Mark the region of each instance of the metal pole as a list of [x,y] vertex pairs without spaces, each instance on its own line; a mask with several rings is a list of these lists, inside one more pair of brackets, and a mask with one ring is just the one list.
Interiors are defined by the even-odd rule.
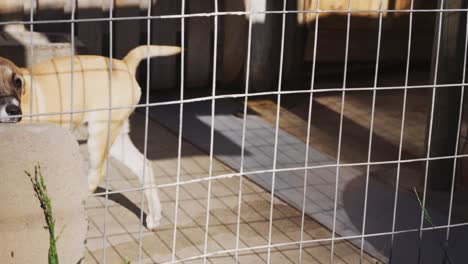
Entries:
[[[464,45],[466,22],[466,12],[441,12],[437,15],[442,17],[440,47],[438,65],[438,72],[435,76],[436,63],[435,52],[433,53],[432,68],[431,72],[432,78],[438,78],[433,83],[440,84],[444,84],[456,82],[462,82],[463,71]],[[435,92],[432,137],[428,138],[431,142],[430,156],[435,157],[454,154],[456,142],[459,116],[461,86],[454,86],[453,87],[437,88]],[[447,159],[445,160],[433,161],[429,163],[428,179],[430,188],[448,190],[451,185],[453,165],[454,159]],[[467,0],[452,0],[444,2],[444,9],[461,8],[467,8]],[[439,29],[436,25],[435,36],[439,35]]]

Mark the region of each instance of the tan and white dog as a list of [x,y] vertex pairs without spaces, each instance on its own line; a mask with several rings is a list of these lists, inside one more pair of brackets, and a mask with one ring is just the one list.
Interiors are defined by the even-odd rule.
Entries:
[[[144,187],[154,186],[154,176],[151,167],[129,138],[129,117],[134,110],[134,105],[138,104],[141,94],[141,90],[135,78],[136,69],[141,60],[147,57],[170,56],[180,53],[180,48],[171,46],[140,46],[130,51],[123,60],[112,59],[112,74],[110,74],[110,58],[99,56],[73,56],[73,72],[71,65],[72,57],[60,57],[35,65],[32,70],[33,80],[33,88],[31,93],[30,73],[27,69],[19,68],[9,60],[0,57],[0,122],[42,122],[53,123],[68,127],[72,124],[73,129],[87,123],[89,164],[88,178],[89,190],[92,194],[105,177],[106,163],[109,154],[126,165],[132,172],[136,174]],[[161,208],[157,188],[148,188],[144,190],[149,209],[146,221],[148,229],[153,229],[158,226],[161,216]],[[108,150],[108,135],[112,149]],[[112,110],[109,118],[109,107],[118,109]],[[146,175],[143,177],[143,165]],[[32,100],[33,109],[29,106]],[[30,116],[21,118],[20,115]]]

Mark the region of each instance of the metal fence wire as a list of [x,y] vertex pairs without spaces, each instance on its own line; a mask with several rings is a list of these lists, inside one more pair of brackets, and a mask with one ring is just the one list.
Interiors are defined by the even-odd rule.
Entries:
[[[107,150],[111,148],[111,122],[114,111],[122,109],[134,109],[144,115],[143,154],[145,158],[142,162],[143,177],[149,177],[146,168],[150,136],[151,110],[160,107],[178,106],[178,118],[175,132],[177,140],[177,162],[175,168],[175,180],[162,183],[156,178],[156,184],[111,190],[109,159],[106,166],[106,179],[103,189],[91,195],[104,202],[103,227],[97,236],[102,242],[100,255],[87,256],[90,262],[111,263],[109,250],[114,251],[109,226],[111,207],[110,196],[139,194],[138,231],[133,230],[132,240],[137,246],[121,249],[120,258],[125,260],[130,253],[132,263],[241,263],[243,254],[254,252],[262,257],[258,261],[269,263],[367,263],[372,259],[377,262],[396,263],[394,254],[401,237],[412,236],[419,245],[415,247],[416,262],[423,261],[425,252],[431,251],[422,245],[427,233],[441,233],[446,244],[439,245],[445,262],[435,261],[430,263],[462,263],[450,261],[461,253],[448,246],[456,228],[463,229],[468,225],[465,221],[453,222],[452,211],[456,189],[457,163],[468,156],[459,149],[462,131],[468,33],[459,31],[464,36],[462,66],[463,75],[460,80],[446,83],[438,82],[440,45],[442,36],[443,14],[462,14],[466,16],[467,8],[445,8],[444,0],[439,1],[439,7],[431,9],[415,9],[413,0],[408,8],[399,10],[384,9],[384,1],[380,0],[380,9],[358,10],[352,8],[352,1],[348,0],[344,10],[321,10],[320,0],[316,0],[312,10],[287,10],[288,0],[282,0],[282,10],[268,11],[252,8],[256,0],[246,1],[246,11],[220,11],[217,0],[213,0],[214,11],[203,13],[186,13],[186,0],[181,0],[181,14],[154,15],[153,1],[146,1],[146,15],[134,16],[114,16],[114,1],[108,0],[108,17],[90,18],[77,18],[77,1],[71,1],[71,14],[70,18],[39,20],[35,19],[34,10],[30,8],[29,21],[1,21],[0,25],[23,24],[32,31],[44,24],[70,24],[71,40],[70,57],[75,58],[75,42],[76,28],[82,23],[108,23],[109,39],[109,69],[113,63],[114,24],[123,21],[137,21],[146,22],[146,44],[149,52],[151,41],[152,22],[156,20],[180,20],[180,83],[178,99],[151,102],[151,65],[149,59],[144,61],[146,65],[146,78],[143,83],[144,100],[136,105],[114,106],[111,99],[107,107],[88,109],[74,109],[73,90],[76,76],[72,62],[70,111],[27,114],[22,117],[31,120],[39,116],[69,115],[72,129],[74,114],[108,111],[108,133]],[[248,31],[244,78],[242,92],[218,93],[219,35],[220,19],[231,16],[245,16],[248,20]],[[253,25],[256,16],[281,16],[279,67],[276,89],[268,91],[251,91],[250,86]],[[196,97],[186,96],[186,58],[187,18],[213,18],[214,28],[212,50],[212,68],[211,95]],[[307,87],[293,90],[284,87],[288,85],[283,76],[284,54],[287,31],[287,15],[312,14],[316,17],[310,25],[314,29],[311,66],[307,71],[311,79]],[[320,24],[323,14],[339,14],[346,17],[346,34],[343,55],[342,86],[316,89],[317,58]],[[349,45],[353,13],[372,13],[378,21],[377,44],[373,74],[373,85],[349,88]],[[246,141],[248,130],[249,100],[274,96],[276,101],[274,129],[271,167],[251,170],[246,168],[248,154],[246,149],[250,143]],[[409,15],[407,49],[398,51],[406,54],[404,85],[379,85],[383,19],[386,15],[397,14]],[[209,156],[208,170],[203,176],[194,178],[182,177],[184,134],[189,133],[183,118],[193,108],[185,108],[204,101],[210,105],[209,118],[209,144],[206,150]],[[304,164],[286,167],[278,164],[281,143],[282,99],[293,94],[309,98],[306,122]],[[350,92],[370,92],[372,96],[370,112],[366,160],[359,162],[342,162],[342,147],[347,97]],[[315,152],[311,148],[314,102],[317,96],[332,93],[339,94],[339,129],[337,135],[337,154],[331,161],[319,164],[310,161]],[[215,173],[217,133],[217,107],[226,99],[242,101],[239,167],[224,173]],[[397,160],[375,160],[373,154],[377,101],[377,92],[400,91],[403,96],[399,102],[401,110]],[[268,174],[271,185],[267,198],[269,202],[264,243],[255,244],[242,240],[243,212],[246,201],[244,190],[246,175],[253,177]],[[171,252],[164,258],[154,259],[144,246],[146,237],[156,236],[157,230],[153,233],[147,230],[144,224],[144,191],[152,188],[165,189],[175,188],[172,208],[163,207],[163,215],[171,219],[173,228],[164,230],[167,240],[165,246]],[[413,15],[422,13],[437,14],[433,55],[434,65],[431,83],[410,85],[413,32]],[[429,90],[431,100],[428,118],[426,150],[423,157],[405,157],[403,149],[404,133],[407,122],[407,94],[419,90]],[[434,126],[437,92],[444,89],[459,89],[459,107],[455,117],[457,121],[457,132],[454,152],[444,155],[432,155],[431,144],[434,129],[441,129]],[[285,173],[300,175],[297,212],[299,233],[292,241],[278,242],[273,238],[276,228],[274,224],[278,186],[285,183],[278,176]],[[370,231],[368,227],[376,218],[368,219],[368,204],[372,202],[369,194],[373,187],[371,167],[393,165],[397,168],[391,199],[392,209],[387,220],[390,224],[386,230]],[[228,247],[210,248],[210,240],[217,234],[210,223],[221,219],[213,219],[214,202],[213,193],[214,183],[235,178],[238,190],[231,213],[235,215],[235,222],[224,223],[232,235]],[[328,230],[330,236],[314,237],[307,234],[307,218],[315,219],[313,215],[308,215],[309,201],[307,197],[311,187],[311,177],[323,170],[332,171],[333,185],[329,192],[330,208],[325,208],[323,214],[329,215]],[[428,201],[430,162],[453,160],[447,211],[442,221],[427,226],[426,206]],[[356,227],[357,233],[339,233],[343,225],[340,216],[343,172],[350,168],[364,168],[361,202],[363,208],[358,211],[362,220]],[[181,188],[190,188],[196,184],[201,184],[206,187],[206,193],[201,200],[206,213],[199,224],[198,244],[192,255],[177,246],[188,238],[181,231],[180,220],[191,211],[181,213],[181,199],[187,195]],[[423,187],[420,193],[420,205],[416,204],[418,220],[416,225],[400,225],[398,218],[401,202],[400,177],[402,167],[409,164],[423,164]],[[338,243],[351,240],[356,258],[349,259],[339,255]],[[319,258],[306,249],[317,244],[326,246],[326,257]],[[381,238],[386,238],[386,247],[368,251],[370,243]],[[275,254],[278,248],[290,248],[295,250],[294,257]],[[112,70],[109,71],[108,95],[113,96]],[[34,56],[34,39],[31,34],[29,55]],[[31,93],[35,92],[35,76],[31,75]],[[31,97],[30,105],[32,110],[35,103]],[[35,6],[35,0],[30,0],[30,7]],[[372,254],[379,251],[384,252],[379,256]],[[468,20],[463,23],[467,31]]]

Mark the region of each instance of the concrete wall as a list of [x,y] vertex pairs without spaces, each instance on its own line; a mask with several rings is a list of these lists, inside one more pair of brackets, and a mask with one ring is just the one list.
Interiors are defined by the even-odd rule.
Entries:
[[49,234],[45,228],[46,224],[40,204],[34,193],[32,184],[24,171],[28,171],[33,174],[35,165],[40,163],[50,199],[52,204],[53,214],[56,219],[56,235],[63,227],[63,232],[58,241],[58,255],[61,263],[77,263],[84,255],[84,245],[88,224],[84,209],[84,201],[87,196],[87,188],[86,167],[79,152],[77,143],[67,130],[56,126],[48,125],[11,125],[1,124],[0,129],[0,168],[2,172],[0,180],[0,263],[48,263]]

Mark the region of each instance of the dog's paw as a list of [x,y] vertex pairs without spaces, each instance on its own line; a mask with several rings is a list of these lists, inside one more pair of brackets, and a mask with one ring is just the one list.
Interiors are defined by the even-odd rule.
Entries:
[[151,218],[153,217],[147,216],[146,221],[146,225],[148,229],[153,230],[157,228],[160,224],[160,218],[155,219]]

